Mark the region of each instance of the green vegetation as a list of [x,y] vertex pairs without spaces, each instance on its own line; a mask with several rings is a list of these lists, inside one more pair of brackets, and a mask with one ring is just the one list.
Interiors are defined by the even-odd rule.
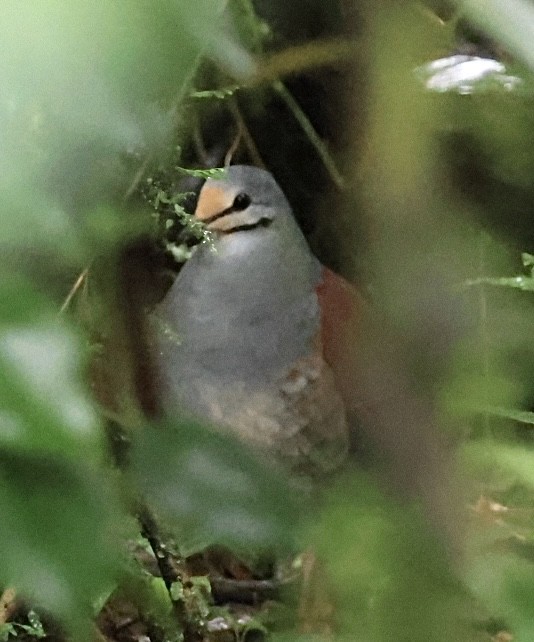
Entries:
[[[534,638],[534,209],[534,5],[527,0],[466,0],[452,3],[375,0],[290,2],[240,0],[4,1],[0,5],[0,211],[0,572],[0,640],[259,640],[268,635],[285,640],[529,642]],[[179,417],[162,423],[151,363],[150,326],[146,318],[194,241],[210,239],[190,214],[190,193],[232,160],[266,166],[279,179],[317,256],[358,285],[370,302],[359,349],[368,404],[356,417],[358,452],[344,471],[308,506],[284,476],[227,437]],[[500,60],[483,78],[442,76],[429,64],[457,52]]]

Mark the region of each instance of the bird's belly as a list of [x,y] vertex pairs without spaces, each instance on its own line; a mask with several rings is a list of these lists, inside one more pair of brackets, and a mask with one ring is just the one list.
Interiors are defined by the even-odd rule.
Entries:
[[297,360],[291,368],[287,367],[269,380],[257,381],[243,378],[214,376],[201,369],[193,373],[179,385],[167,391],[167,399],[172,399],[172,407],[166,407],[169,413],[180,411],[216,425],[232,434],[255,450],[264,452],[275,459],[288,465],[291,469],[313,474],[330,471],[338,467],[345,457],[348,447],[348,433],[343,404],[334,384],[330,369],[317,352],[311,352],[305,357]]
[[348,441],[344,410],[330,370],[322,358],[318,302],[315,292],[311,291],[305,297],[287,302],[283,307],[267,305],[267,299],[258,307],[221,306],[217,309],[201,296],[187,300],[189,305],[162,310],[162,316],[171,328],[182,340],[178,342],[169,338],[169,333],[160,333],[158,349],[163,401],[167,414],[188,414],[220,426],[257,450],[263,450],[279,460],[287,461],[292,469],[317,468],[327,470],[335,468],[346,452]]

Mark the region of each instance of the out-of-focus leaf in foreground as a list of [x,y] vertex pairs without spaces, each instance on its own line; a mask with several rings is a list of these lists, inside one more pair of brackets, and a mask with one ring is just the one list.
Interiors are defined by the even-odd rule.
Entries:
[[474,594],[484,602],[493,612],[503,618],[513,632],[513,641],[518,642],[528,642],[534,638],[534,610],[532,604],[532,596],[534,589],[534,575],[532,565],[519,557],[510,553],[498,553],[489,551],[474,558],[468,576],[470,586]]
[[112,541],[112,517],[118,515],[112,490],[98,474],[96,464],[102,459],[98,421],[82,385],[80,374],[80,343],[71,331],[59,322],[40,296],[23,280],[4,278],[0,283],[1,310],[5,311],[0,320],[0,396],[2,400],[0,417],[0,585],[9,586],[60,616],[75,632],[86,620],[91,602],[112,581],[116,560],[115,547]]
[[[504,619],[514,636],[514,640],[525,642],[532,640],[534,633],[534,608],[531,597],[534,590],[534,569],[531,552],[534,541],[532,535],[534,508],[532,501],[532,490],[534,486],[534,452],[522,446],[487,441],[468,444],[463,448],[463,456],[467,466],[478,480],[484,482],[484,488],[491,489],[493,496],[490,503],[479,500],[474,512],[475,519],[469,544],[469,562],[467,568],[466,579],[470,588],[480,601],[491,613]],[[489,506],[493,511],[484,510]]]
[[113,532],[114,502],[109,490],[96,471],[79,460],[75,463],[55,458],[44,459],[40,457],[12,455],[6,457],[0,454],[0,543],[2,550],[0,565],[0,581],[2,585],[14,587],[23,595],[31,599],[37,607],[44,607],[63,618],[72,633],[81,637],[91,615],[91,605],[104,591],[108,590],[116,575],[117,555],[112,539]]
[[0,393],[2,400],[0,415],[0,447],[4,453],[11,451],[45,456],[58,455],[77,460],[81,451],[85,453],[84,458],[97,459],[99,438],[96,415],[83,388],[79,377],[80,343],[71,331],[51,314],[51,310],[42,305],[42,298],[22,279],[5,279],[0,285],[0,300],[8,318],[0,318]]
[[534,34],[534,6],[527,0],[460,0],[456,3],[472,21],[497,40],[506,45],[508,49],[515,54],[534,70],[534,49],[532,45]]
[[[139,0],[126,3],[88,3],[78,0],[46,0],[30,6],[7,0],[0,7],[0,138],[2,149],[0,164],[0,204],[4,210],[1,226],[3,243],[16,244],[32,242],[64,253],[83,250],[73,246],[85,210],[124,196],[142,161],[165,145],[172,131],[180,101],[194,72],[199,54],[205,50],[224,61],[231,71],[244,71],[249,60],[221,27],[220,14],[225,2],[202,0],[194,3],[166,0],[150,3]],[[231,62],[228,54],[232,42]]]
[[151,506],[161,510],[161,516],[167,518],[176,525],[182,552],[188,554],[209,544],[223,544],[246,551],[290,545],[297,515],[297,506],[285,477],[279,469],[263,464],[240,444],[224,434],[216,433],[195,422],[182,422],[145,431],[134,443],[132,470],[136,482]]
[[[10,586],[62,618],[75,634],[88,614],[91,602],[111,581],[118,558],[111,543],[113,518],[122,516],[110,474],[97,468],[102,462],[99,424],[82,381],[80,367],[83,345],[57,316],[57,312],[38,285],[42,273],[64,274],[88,265],[97,253],[118,251],[117,241],[139,232],[139,220],[122,205],[148,162],[166,147],[180,115],[180,104],[203,51],[223,62],[229,71],[244,73],[249,61],[221,21],[224,0],[174,0],[89,3],[79,0],[50,0],[29,4],[6,0],[0,4],[0,237],[1,250],[9,268],[0,271],[0,549],[0,586]],[[101,325],[112,316],[103,304]]]
[[321,519],[311,526],[311,533],[322,559],[327,560],[336,596],[336,618],[341,639],[370,640],[380,642],[415,639],[440,642],[444,640],[470,640],[468,616],[475,616],[469,609],[465,592],[451,570],[446,554],[427,526],[421,511],[409,504],[398,503],[382,494],[372,480],[360,473],[345,479],[330,495]]

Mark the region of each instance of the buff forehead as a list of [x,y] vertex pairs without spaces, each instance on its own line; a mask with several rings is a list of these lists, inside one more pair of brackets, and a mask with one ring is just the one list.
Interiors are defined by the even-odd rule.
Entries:
[[230,207],[234,198],[234,190],[228,185],[221,182],[214,181],[205,183],[200,193],[197,205],[195,212],[195,216],[202,221],[206,220]]

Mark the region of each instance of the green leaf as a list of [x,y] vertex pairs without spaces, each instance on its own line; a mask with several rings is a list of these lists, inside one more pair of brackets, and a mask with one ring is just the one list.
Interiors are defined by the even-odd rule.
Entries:
[[466,575],[466,580],[469,587],[481,602],[496,616],[504,618],[513,635],[514,642],[530,642],[534,635],[534,606],[532,600],[532,595],[534,591],[534,565],[525,562],[525,560],[510,554],[502,554],[487,552],[474,557]]
[[534,412],[522,411],[509,408],[504,408],[492,406],[485,406],[480,408],[480,412],[489,414],[490,415],[507,419],[528,425],[534,425]]
[[30,281],[13,271],[7,272],[0,270],[0,333],[4,327],[28,324],[29,319],[37,323],[53,320],[54,312],[46,296],[35,288]]
[[[44,456],[60,453],[72,459],[79,459],[82,450],[85,458],[96,460],[101,455],[99,427],[94,410],[82,386],[80,375],[80,342],[71,331],[56,320],[44,319],[8,326],[0,324],[0,394],[2,401],[0,416],[0,448],[4,451],[35,453]],[[18,294],[20,300],[26,299],[26,305],[21,305],[21,309],[34,307],[31,291],[20,290]]]
[[467,469],[480,478],[503,479],[508,479],[508,485],[515,483],[520,483],[534,489],[534,452],[524,447],[497,442],[489,441],[478,442],[466,443],[462,449],[462,457]]
[[178,220],[186,229],[195,238],[213,242],[213,233],[208,230],[205,223],[194,216],[188,213],[180,206],[175,204],[174,207]]
[[252,68],[249,57],[233,38],[223,16],[225,0],[162,0],[152,3],[140,0],[123,3],[88,3],[82,0],[44,0],[35,5],[21,4],[15,0],[6,0],[0,4],[0,73],[3,95],[0,105],[0,137],[2,141],[2,159],[0,163],[0,206],[3,212],[0,229],[3,242],[15,247],[30,246],[68,253],[85,263],[87,250],[79,224],[87,212],[121,202],[135,185],[147,157],[153,157],[167,145],[175,120],[176,109],[189,90],[189,84],[202,53],[207,52],[231,73],[243,74]]
[[[113,487],[109,486],[110,474],[103,475],[99,469],[103,454],[99,422],[82,383],[81,372],[81,341],[60,319],[43,297],[37,293],[21,277],[0,282],[0,299],[13,305],[2,306],[0,316],[0,470],[0,585],[14,587],[20,594],[64,618],[64,622],[74,632],[87,624],[92,602],[112,579],[118,560],[111,536],[114,518],[121,515]],[[36,636],[36,621],[29,625]]]
[[149,503],[160,511],[161,516],[172,521],[178,532],[178,539],[182,552],[190,553],[212,543],[224,544],[249,551],[264,547],[286,546],[292,542],[292,528],[297,517],[296,503],[286,479],[281,470],[262,462],[232,438],[195,422],[178,422],[163,426],[148,428],[133,442],[132,473],[134,480]]
[[225,172],[225,168],[198,169],[188,168],[177,166],[176,168],[177,172],[186,176],[190,176],[203,179],[212,178],[222,178]]
[[27,615],[29,623],[28,625],[22,624],[17,624],[20,628],[33,637],[40,639],[46,637],[45,631],[41,621],[39,617],[35,611],[29,611]]
[[112,582],[119,559],[112,538],[114,519],[120,514],[101,476],[80,461],[73,465],[58,459],[0,453],[0,545],[2,552],[0,559],[0,583],[14,588],[36,604],[62,617],[73,632],[79,632],[86,626],[91,615],[91,601]]
[[[310,519],[309,536],[320,561],[328,565],[328,575],[334,583],[333,587],[336,597],[336,623],[342,639],[371,640],[375,642],[395,642],[399,640],[420,640],[440,642],[444,640],[467,640],[468,625],[466,618],[475,616],[466,592],[461,586],[448,562],[446,551],[425,522],[422,511],[407,502],[401,503],[381,493],[377,483],[360,472],[346,475],[329,493],[322,512]],[[304,614],[313,621],[314,613]]]
[[10,623],[5,623],[0,625],[0,642],[7,642],[10,637],[16,637],[17,633],[14,624]]

